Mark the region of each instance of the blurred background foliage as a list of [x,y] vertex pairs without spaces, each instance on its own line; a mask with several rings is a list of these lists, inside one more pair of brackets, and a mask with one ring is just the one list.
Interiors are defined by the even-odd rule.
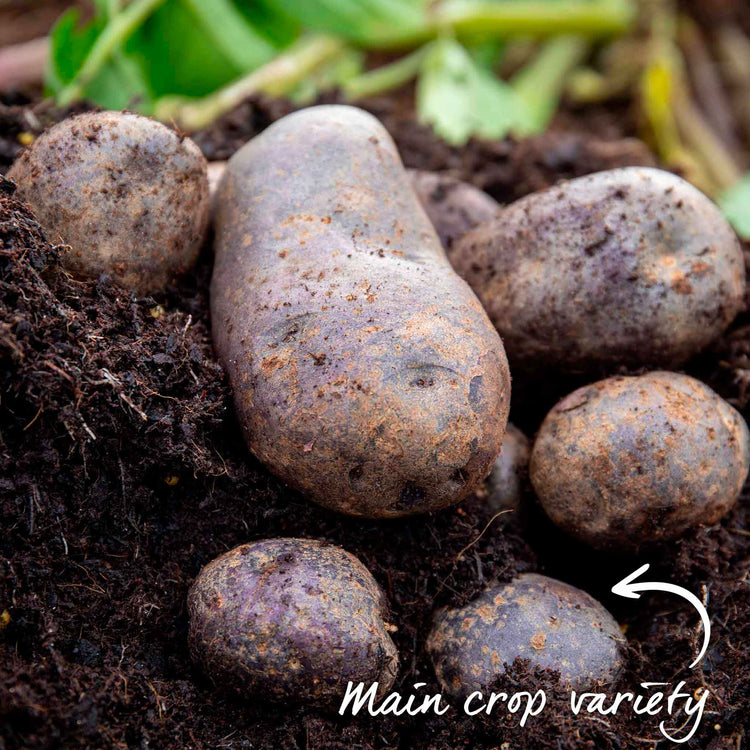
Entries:
[[[205,127],[252,95],[283,96],[302,106],[326,95],[354,103],[412,86],[415,116],[449,143],[458,147],[473,137],[493,139],[542,133],[549,127],[563,98],[575,103],[599,103],[627,99],[636,103],[642,135],[667,167],[677,170],[721,203],[741,234],[750,237],[750,178],[747,174],[747,144],[750,140],[750,39],[738,25],[728,25],[710,38],[676,0],[129,0],[91,0],[68,4],[44,41],[44,92],[62,106],[84,99],[105,108],[136,110],[193,131]],[[5,66],[20,65],[0,49],[0,87]],[[45,3],[25,3],[33,13]]]

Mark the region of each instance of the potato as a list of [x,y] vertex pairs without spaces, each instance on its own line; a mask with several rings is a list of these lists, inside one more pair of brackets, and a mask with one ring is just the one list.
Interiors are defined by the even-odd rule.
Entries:
[[212,315],[215,346],[233,387],[237,411],[251,450],[279,477],[318,503],[340,512],[369,517],[393,517],[439,509],[466,497],[484,480],[500,450],[509,406],[510,379],[502,343],[473,293],[451,268],[435,234],[410,185],[391,138],[373,116],[348,106],[319,106],[296,112],[275,123],[231,158],[217,197],[215,270],[212,282]]
[[12,167],[7,176],[17,183],[20,197],[29,203],[50,240],[71,246],[64,258],[65,267],[76,275],[95,278],[104,273],[129,290],[144,293],[158,291],[194,265],[207,230],[209,203],[205,159],[194,142],[159,123],[138,115],[116,112],[99,112],[79,115],[62,121],[41,135]]
[[209,190],[209,194],[212,200],[217,192],[221,181],[226,170],[227,162],[225,161],[216,161],[207,163],[207,175]]
[[582,590],[539,574],[521,574],[514,582],[491,586],[474,601],[460,609],[444,609],[437,612],[426,645],[437,677],[444,691],[453,697],[463,698],[475,691],[487,692],[517,658],[530,660],[531,665],[559,671],[562,686],[578,690],[586,690],[613,681],[623,667],[622,646],[624,639],[617,623],[603,606]]
[[472,185],[445,174],[419,170],[407,170],[416,194],[434,227],[449,258],[454,242],[479,224],[489,221],[499,214],[500,205],[486,193]]
[[500,455],[497,458],[489,475],[485,481],[485,488],[489,507],[495,513],[506,510],[516,511],[520,508],[524,492],[524,485],[528,476],[528,465],[531,447],[528,438],[516,427],[508,422]]
[[714,524],[732,508],[741,490],[750,465],[749,431],[742,417],[707,386],[691,377],[669,372],[654,372],[636,377],[614,377],[577,390],[557,404],[543,422],[533,446],[530,470],[533,486],[546,513],[554,523],[573,536],[597,548],[631,552],[644,545],[677,537],[693,526]]
[[318,541],[298,539],[269,539],[239,546],[204,566],[188,594],[190,651],[194,659],[215,684],[247,697],[332,707],[339,705],[349,682],[379,683],[378,696],[382,696],[392,685],[398,669],[398,652],[388,633],[386,596],[360,560],[341,548]]
[[650,168],[630,167],[593,174],[526,197],[503,209],[499,217],[469,232],[454,245],[450,261],[473,288],[502,336],[515,375],[544,367],[567,373],[584,373],[625,366],[679,366],[719,335],[742,308],[745,283],[744,260],[737,238],[717,207],[694,187],[670,173]]

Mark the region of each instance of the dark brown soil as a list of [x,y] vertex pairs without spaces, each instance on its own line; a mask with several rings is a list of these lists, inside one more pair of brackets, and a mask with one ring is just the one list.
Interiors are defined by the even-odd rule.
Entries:
[[[185,595],[202,564],[243,541],[281,535],[325,539],[341,545],[361,558],[389,594],[402,666],[396,688],[407,694],[421,680],[432,693],[438,689],[422,650],[433,609],[470,600],[490,578],[508,579],[518,571],[537,570],[580,586],[602,600],[625,627],[631,644],[627,670],[617,688],[634,687],[643,680],[686,681],[691,691],[703,685],[713,693],[693,748],[740,748],[750,719],[748,542],[746,501],[718,526],[697,531],[671,546],[634,559],[610,559],[580,547],[553,530],[533,506],[523,519],[491,521],[479,497],[432,516],[383,523],[349,519],[312,506],[269,475],[245,449],[209,339],[207,292],[211,255],[207,250],[196,276],[160,299],[135,299],[105,280],[78,283],[61,271],[58,254],[7,183],[0,183],[0,710],[0,748],[84,747],[233,748],[653,748],[660,739],[657,718],[572,716],[565,699],[555,700],[523,729],[501,711],[486,720],[465,717],[458,707],[442,717],[341,719],[310,710],[227,699],[192,668],[187,651]],[[628,121],[609,117],[605,140],[586,134],[553,134],[519,143],[473,144],[460,151],[443,145],[388,101],[372,107],[393,132],[408,166],[451,170],[505,201],[565,178],[619,165],[652,163],[652,157],[638,141],[623,141]],[[728,334],[689,368],[749,415],[750,324],[744,315]],[[668,594],[625,601],[608,594],[610,586],[644,562],[652,562],[649,578],[677,583],[706,598],[714,627],[710,652],[695,671],[687,669],[701,640],[695,610]],[[287,109],[281,103],[254,102],[244,105],[197,139],[209,158],[224,158]],[[17,132],[39,129],[61,115],[51,109],[18,107],[0,111],[0,173],[17,153]],[[546,408],[568,384],[548,384],[531,399],[515,398],[512,418],[533,434]],[[519,689],[555,685],[552,674],[531,674],[519,663],[511,682]]]

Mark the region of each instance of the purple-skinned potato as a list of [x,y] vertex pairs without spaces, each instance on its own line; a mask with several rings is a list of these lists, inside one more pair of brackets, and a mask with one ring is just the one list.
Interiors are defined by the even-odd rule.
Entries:
[[190,651],[194,660],[214,683],[244,698],[255,698],[335,708],[344,696],[348,682],[379,683],[378,696],[382,696],[392,685],[398,670],[398,653],[389,633],[387,600],[382,590],[360,560],[339,547],[315,540],[278,538],[244,544],[220,556],[204,567],[188,593]]
[[276,122],[231,158],[216,198],[216,260],[211,290],[213,341],[233,387],[237,412],[251,451],[279,477],[317,503],[348,514],[379,518],[439,510],[470,495],[485,478],[500,450],[509,408],[510,378],[502,343],[474,294],[450,266],[434,230],[414,194],[391,137],[374,117],[351,106],[321,106],[299,111]]
[[525,197],[503,208],[497,218],[470,231],[454,244],[450,262],[475,291],[501,335],[515,377],[545,370],[567,374],[598,374],[624,367],[678,367],[720,335],[743,307],[745,284],[744,258],[737,237],[718,207],[688,182],[668,172],[645,167],[629,167],[591,174]]
[[64,266],[77,276],[92,278],[105,274],[127,289],[143,294],[161,291],[194,266],[207,232],[209,213],[209,193],[205,158],[192,140],[147,117],[123,112],[90,112],[65,119],[44,132],[15,162],[7,176],[17,184],[19,197],[29,203],[50,241],[70,246],[63,256]]
[[578,690],[589,690],[613,682],[623,666],[623,645],[625,640],[617,623],[603,606],[584,591],[546,576],[527,573],[509,583],[490,586],[474,601],[461,608],[438,610],[426,645],[438,679],[445,692],[455,698],[464,698],[474,691],[486,692],[495,686],[516,659],[529,659],[531,666],[559,671],[562,686]]
[[508,423],[500,455],[497,458],[490,473],[485,481],[485,491],[489,508],[494,513],[505,511],[517,512],[521,507],[525,486],[528,480],[528,468],[531,445],[529,440],[524,433],[512,424]]
[[500,205],[489,195],[475,186],[447,174],[420,170],[408,170],[413,187],[419,199],[435,229],[450,260],[453,243],[475,227],[496,217],[500,210]]
[[543,508],[551,520],[564,531],[595,548],[630,553],[650,544],[677,538],[693,526],[714,524],[731,510],[739,495],[750,467],[750,443],[747,425],[739,413],[701,381],[678,373],[659,371],[639,376],[609,378],[574,391],[555,406],[543,422],[533,445],[530,466],[531,482]]

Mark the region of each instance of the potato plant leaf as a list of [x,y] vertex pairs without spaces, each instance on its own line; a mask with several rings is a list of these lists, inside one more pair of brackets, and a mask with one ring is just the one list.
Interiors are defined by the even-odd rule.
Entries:
[[747,172],[739,182],[719,197],[719,204],[725,215],[732,224],[740,237],[745,240],[750,240],[750,172]]
[[394,36],[394,28],[404,33],[421,30],[425,27],[425,0],[304,0],[267,0],[279,10],[295,18],[304,26],[315,31],[339,36],[344,39],[366,45],[375,45],[382,40],[387,40]]
[[[51,33],[51,52],[46,75],[46,87],[49,94],[56,95],[75,79],[88,54],[109,20],[102,14],[83,26],[79,24],[80,17],[77,9],[70,9],[57,22]],[[141,69],[135,62],[118,51],[107,61],[96,78],[85,89],[86,96],[103,107],[111,109],[122,109],[130,107],[148,109],[151,102],[151,93]]]
[[[147,113],[151,111],[153,100],[168,94],[203,96],[272,59],[280,49],[293,41],[299,33],[299,24],[264,1],[237,0],[166,0],[140,22],[99,68],[94,78],[83,87],[83,94],[102,106],[117,109],[133,107]],[[97,13],[92,21],[80,27],[78,12],[74,9],[67,12],[59,19],[51,34],[51,57],[46,81],[49,93],[57,95],[75,80],[96,42],[117,21],[118,3],[111,0],[96,0]],[[251,21],[258,19],[257,28]]]
[[443,38],[433,44],[425,60],[417,86],[417,114],[421,122],[431,125],[437,134],[452,145],[461,145],[474,135],[490,139],[503,137],[511,131],[525,131],[532,126],[526,104],[509,85],[497,78],[485,68],[475,62],[464,47],[453,39]]

